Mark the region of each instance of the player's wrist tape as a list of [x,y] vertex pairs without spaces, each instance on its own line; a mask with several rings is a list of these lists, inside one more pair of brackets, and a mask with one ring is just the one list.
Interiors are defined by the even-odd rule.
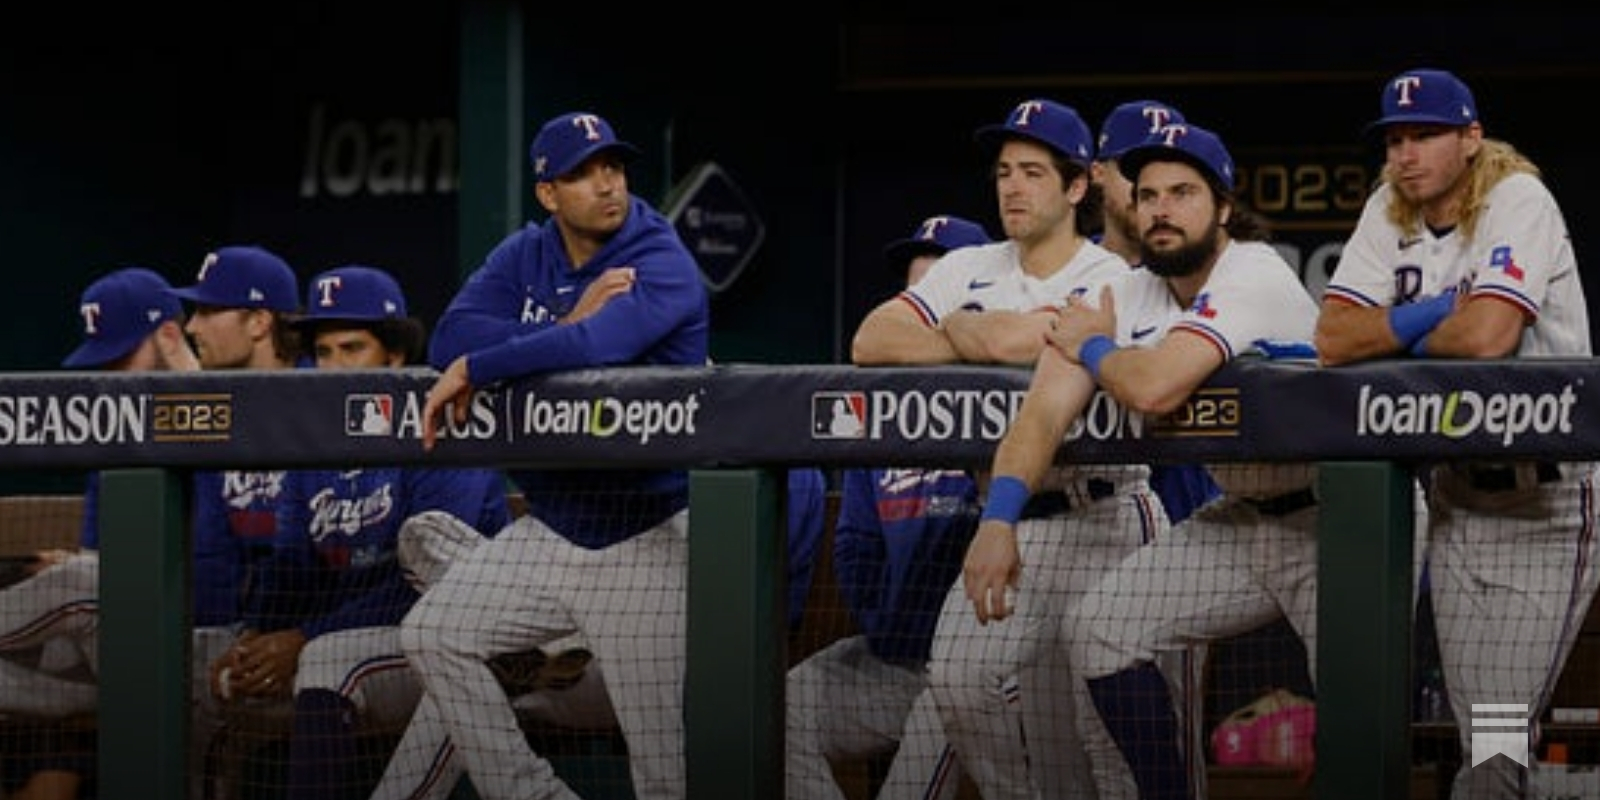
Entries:
[[1409,349],[1428,334],[1454,309],[1455,291],[1443,293],[1414,303],[1390,307],[1388,314],[1389,323],[1394,334],[1399,341],[1403,350]]
[[1118,348],[1114,341],[1108,336],[1101,334],[1096,334],[1084,340],[1080,345],[1077,356],[1080,363],[1086,368],[1098,384],[1100,378],[1100,371],[1101,363],[1107,355]]
[[1015,525],[1020,519],[1031,494],[1025,483],[1019,478],[1012,476],[994,476],[989,483],[987,499],[980,520],[996,520]]

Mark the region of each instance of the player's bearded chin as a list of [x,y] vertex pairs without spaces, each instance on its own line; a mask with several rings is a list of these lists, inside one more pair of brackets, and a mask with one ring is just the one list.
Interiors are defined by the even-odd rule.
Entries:
[[[1204,235],[1196,241],[1182,240],[1181,244],[1170,249],[1155,249],[1149,243],[1148,234],[1141,242],[1141,263],[1153,273],[1163,278],[1182,277],[1194,274],[1203,267],[1217,250],[1219,226],[1214,225],[1208,227]],[[1150,232],[1158,230],[1174,232],[1182,235],[1182,231],[1169,225],[1158,228],[1152,228]]]

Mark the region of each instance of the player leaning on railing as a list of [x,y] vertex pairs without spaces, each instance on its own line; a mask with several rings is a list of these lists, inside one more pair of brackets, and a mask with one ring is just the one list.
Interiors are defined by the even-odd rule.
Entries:
[[[1566,222],[1536,166],[1506,142],[1486,137],[1471,90],[1449,71],[1416,68],[1391,78],[1382,88],[1380,118],[1368,127],[1386,153],[1381,183],[1369,198],[1326,290],[1315,342],[1324,365],[1339,365],[1375,358],[1587,358],[1591,353],[1585,294]],[[1498,730],[1526,730],[1528,751],[1537,744],[1535,719],[1543,712],[1595,592],[1594,462],[1441,462],[1419,473],[1429,490],[1428,573],[1445,684],[1463,753],[1472,753],[1473,703],[1525,705],[1524,710],[1500,715]],[[1493,800],[1532,797],[1528,771],[1509,758],[1493,757],[1475,766],[1465,757],[1451,793],[1456,800]]]

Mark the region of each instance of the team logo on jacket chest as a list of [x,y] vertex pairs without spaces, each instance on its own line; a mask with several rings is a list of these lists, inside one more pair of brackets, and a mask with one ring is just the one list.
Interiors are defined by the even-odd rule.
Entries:
[[392,512],[395,504],[391,486],[383,485],[367,495],[358,497],[341,497],[331,489],[324,489],[311,497],[308,504],[311,515],[309,530],[312,540],[318,542],[331,535],[337,534],[351,536],[366,528],[377,525],[387,519]]

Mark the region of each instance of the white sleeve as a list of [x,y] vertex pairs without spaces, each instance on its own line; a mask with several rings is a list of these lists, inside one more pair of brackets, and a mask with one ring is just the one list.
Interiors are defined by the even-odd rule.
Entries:
[[1346,242],[1337,265],[1324,291],[1324,297],[1336,297],[1358,306],[1368,307],[1393,305],[1396,295],[1394,268],[1400,255],[1400,231],[1387,220],[1386,215],[1391,189],[1385,184],[1368,198],[1354,231]]
[[1472,252],[1474,274],[1472,293],[1492,295],[1522,307],[1530,317],[1537,317],[1553,274],[1572,263],[1570,240],[1564,221],[1554,199],[1541,182],[1530,175],[1521,174],[1506,179],[1490,193],[1485,213],[1475,234]]
[[975,266],[970,251],[975,248],[962,248],[947,253],[932,264],[919,281],[907,288],[903,294],[925,315],[930,325],[937,327],[944,317],[960,307],[966,298],[968,278]]

